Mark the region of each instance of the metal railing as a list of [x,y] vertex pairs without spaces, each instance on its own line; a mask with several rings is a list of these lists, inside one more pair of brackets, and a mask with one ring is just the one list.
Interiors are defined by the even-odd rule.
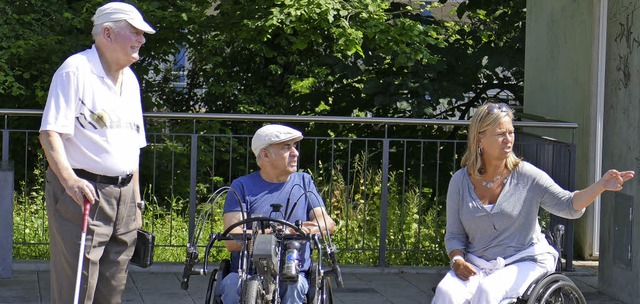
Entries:
[[[454,120],[374,118],[229,114],[145,113],[148,145],[141,153],[141,186],[160,208],[180,210],[180,206],[171,205],[178,201],[189,203],[181,209],[189,214],[188,235],[193,235],[198,208],[216,189],[229,184],[233,179],[257,169],[250,147],[250,140],[254,130],[264,123],[285,123],[302,130],[311,130],[301,142],[299,168],[313,175],[329,211],[339,225],[337,247],[343,252],[374,256],[366,263],[380,266],[412,263],[401,258],[411,252],[426,256],[443,256],[444,218],[444,201],[449,178],[459,167],[459,158],[466,147],[466,139],[432,135],[429,128],[437,127],[443,130],[465,127],[469,121]],[[29,193],[17,193],[35,188],[43,189],[43,180],[33,176],[36,166],[46,166],[37,139],[41,110],[0,110],[0,116],[4,118],[2,133],[2,162],[16,162],[16,196],[27,197]],[[575,145],[536,136],[516,136],[518,154],[546,171],[566,188],[573,187],[575,167]],[[517,121],[513,124],[520,132],[531,128],[546,128],[574,133],[575,123]],[[18,236],[13,239],[21,245],[46,245],[48,237],[44,235],[39,243]],[[186,243],[174,243],[170,236],[167,243],[156,243],[158,247],[184,248]],[[366,137],[353,136],[359,129]],[[437,258],[427,261],[419,260],[418,264],[431,263]],[[170,221],[169,234],[175,233]],[[340,134],[334,130],[349,130]],[[393,136],[407,133],[413,136]],[[370,235],[378,235],[373,242]],[[42,213],[42,225],[46,224]]]

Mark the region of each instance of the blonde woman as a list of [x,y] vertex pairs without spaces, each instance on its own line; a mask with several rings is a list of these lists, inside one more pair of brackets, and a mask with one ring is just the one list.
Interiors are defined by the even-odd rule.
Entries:
[[459,170],[454,174],[450,182],[447,197],[447,219],[445,243],[450,260],[451,269],[438,285],[432,303],[479,303],[484,304],[499,303],[504,299],[517,298],[535,278],[548,271],[554,271],[558,253],[549,245],[541,231],[537,216],[540,206],[555,215],[567,218],[579,218],[598,195],[607,190],[620,191],[625,182],[634,177],[634,171],[609,170],[600,180],[583,190],[571,192],[561,188],[546,173],[527,162],[519,159],[513,152],[515,134],[513,124],[513,113],[509,106],[503,103],[487,103],[479,108],[472,119],[468,131],[468,145]]

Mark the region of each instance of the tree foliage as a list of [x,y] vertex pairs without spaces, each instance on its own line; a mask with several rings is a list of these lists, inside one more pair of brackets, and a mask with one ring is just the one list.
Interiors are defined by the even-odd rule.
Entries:
[[525,33],[526,0],[505,1],[471,0],[463,3],[454,11],[459,21],[442,21],[442,28],[446,31],[445,38],[448,47],[438,50],[438,55],[442,56],[447,67],[437,77],[438,81],[446,91],[439,95],[448,98],[442,118],[455,116],[457,112],[464,119],[471,109],[486,101],[498,99],[501,94],[508,94],[515,104],[523,105]]
[[201,98],[208,109],[221,112],[323,115],[358,115],[365,112],[378,116],[413,116],[401,113],[401,103],[425,103],[424,95],[414,88],[429,77],[429,69],[436,69],[437,58],[431,54],[432,49],[444,46],[439,30],[426,19],[396,18],[389,1],[371,0],[346,1],[342,0],[292,0],[242,1],[222,0],[215,8],[216,14],[211,16],[214,31],[192,55],[194,88],[207,87],[206,93]]
[[[91,18],[98,7],[106,2],[102,0],[69,0],[65,1],[49,0],[16,0],[4,2],[0,9],[0,84],[0,101],[3,108],[19,108],[38,109],[44,106],[51,78],[55,71],[68,56],[91,47],[92,41],[90,32],[92,27]],[[141,51],[142,59],[132,66],[141,81],[143,88],[145,105],[151,105],[151,96],[157,95],[158,87],[170,85],[175,56],[185,44],[191,44],[191,36],[184,33],[207,25],[202,23],[211,4],[209,0],[177,0],[175,1],[140,1],[132,2],[142,13],[147,21],[159,31],[155,35],[146,35],[147,41]]]
[[[154,35],[147,35],[147,42],[142,50],[143,59],[132,66],[142,81],[145,110],[322,115],[365,115],[395,117],[455,117],[491,97],[490,91],[508,91],[522,103],[525,1],[472,0],[461,3],[456,12],[459,18],[438,19],[423,13],[425,8],[414,5],[417,1],[357,0],[220,0],[213,6],[209,0],[133,1],[145,17],[159,31]],[[102,0],[17,0],[0,7],[0,36],[0,99],[4,108],[42,108],[52,74],[66,57],[91,46],[90,19]],[[175,64],[183,48],[189,58],[186,88],[175,88]]]

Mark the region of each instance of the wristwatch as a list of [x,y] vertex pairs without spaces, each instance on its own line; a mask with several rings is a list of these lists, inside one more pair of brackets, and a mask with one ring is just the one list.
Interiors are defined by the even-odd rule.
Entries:
[[458,255],[456,256],[455,256],[451,259],[450,263],[450,267],[453,271],[453,267],[456,261],[459,260],[464,260],[464,258],[462,256]]
[[140,201],[136,203],[136,207],[139,209],[141,210],[139,211],[144,211],[146,203],[145,201]]

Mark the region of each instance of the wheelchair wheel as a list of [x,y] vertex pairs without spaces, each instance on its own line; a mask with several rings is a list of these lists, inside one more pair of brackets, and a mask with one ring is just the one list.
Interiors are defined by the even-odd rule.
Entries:
[[264,296],[263,292],[262,283],[258,278],[253,277],[250,278],[243,284],[241,298],[241,304],[249,304],[264,303]]
[[219,271],[218,269],[214,269],[211,274],[209,278],[208,286],[205,298],[205,303],[208,304],[216,304],[215,297],[215,290],[217,275]]
[[571,282],[564,281],[560,281],[555,283],[546,290],[539,303],[573,303],[586,304],[586,300],[582,294],[575,285]]
[[582,293],[571,279],[563,275],[557,273],[548,276],[538,282],[531,292],[527,304],[569,304],[573,303],[580,304],[586,304],[586,301]]
[[309,289],[307,295],[307,304],[332,304],[333,302],[331,283],[330,277],[326,276],[320,276],[320,272],[317,265],[314,261],[309,269],[308,274]]
[[230,270],[230,259],[223,259],[220,263],[218,269],[214,269],[210,276],[209,280],[209,284],[206,295],[205,303],[210,304],[221,304],[221,291],[216,285],[221,284],[223,279],[229,274]]

